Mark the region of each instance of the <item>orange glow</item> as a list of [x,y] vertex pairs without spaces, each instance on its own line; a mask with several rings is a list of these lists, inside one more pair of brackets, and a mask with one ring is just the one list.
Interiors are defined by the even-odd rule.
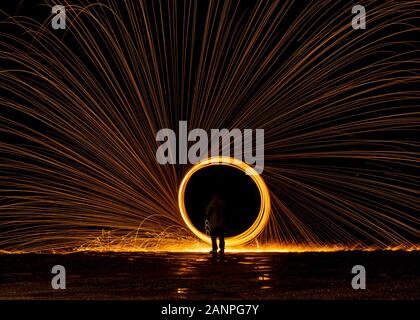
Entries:
[[253,224],[245,231],[238,235],[226,238],[226,247],[236,247],[247,243],[252,240],[261,233],[268,221],[271,209],[270,197],[268,188],[260,175],[251,167],[247,164],[237,159],[229,157],[217,156],[202,161],[195,165],[187,172],[182,181],[179,189],[178,200],[181,216],[188,227],[197,237],[207,243],[211,243],[210,237],[200,231],[192,224],[186,211],[184,200],[186,185],[193,174],[197,171],[203,168],[214,165],[221,165],[230,166],[245,172],[255,183],[259,191],[261,199],[261,206],[257,217]]
[[[347,246],[330,244],[326,245],[290,244],[275,244],[275,243],[258,246],[252,242],[246,245],[227,248],[226,253],[301,253],[310,252],[329,252],[352,251],[420,251],[420,246],[416,245],[410,246],[392,246],[388,247],[364,246],[359,245]],[[98,244],[90,246],[85,246],[77,249],[76,252],[144,252],[167,253],[171,252],[188,253],[208,253],[209,249],[207,244],[197,239],[168,239],[161,241],[151,242],[148,246],[144,246],[145,239],[136,239],[138,240],[130,244],[126,243],[116,243],[115,245],[107,246]]]
[[[199,239],[195,238],[168,238],[164,237],[149,239],[129,237],[112,237],[112,243],[102,243],[99,239],[74,249],[66,249],[37,251],[39,253],[62,254],[69,254],[77,252],[126,253],[139,253],[143,252],[152,253],[200,253],[207,254],[209,250],[208,245]],[[229,248],[225,251],[232,254],[239,253],[294,253],[317,252],[369,251],[420,251],[420,245],[391,246],[385,247],[357,245],[340,245],[328,244],[324,245],[294,244],[287,244],[269,243],[258,245],[255,241],[245,245]],[[0,254],[23,254],[36,251],[15,250],[9,251],[0,250]]]

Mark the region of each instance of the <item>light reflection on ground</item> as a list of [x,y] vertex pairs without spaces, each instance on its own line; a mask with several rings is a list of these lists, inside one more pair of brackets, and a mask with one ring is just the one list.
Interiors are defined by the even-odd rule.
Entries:
[[[39,254],[0,255],[0,299],[181,299],[368,299],[372,298],[385,299],[420,299],[420,267],[418,263],[420,252],[384,251],[368,252],[353,251],[347,252],[312,253],[232,253],[216,257],[203,253],[78,253],[63,255]],[[351,267],[357,264],[365,265],[368,274],[367,291],[353,290],[351,286]],[[57,264],[65,265],[67,272],[67,289],[63,291],[50,289],[51,267]]]

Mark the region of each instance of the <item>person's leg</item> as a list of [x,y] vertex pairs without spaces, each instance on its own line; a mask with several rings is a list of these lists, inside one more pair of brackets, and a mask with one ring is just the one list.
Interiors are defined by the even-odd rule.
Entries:
[[211,235],[212,246],[212,250],[213,252],[217,252],[217,235],[216,230],[212,229],[210,233]]
[[224,229],[222,227],[219,231],[219,242],[220,252],[223,253],[224,253],[225,245],[224,233]]

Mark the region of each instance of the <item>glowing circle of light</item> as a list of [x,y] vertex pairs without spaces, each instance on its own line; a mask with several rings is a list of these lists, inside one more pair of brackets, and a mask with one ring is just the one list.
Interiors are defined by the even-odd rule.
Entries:
[[209,166],[220,165],[230,166],[245,172],[254,182],[258,188],[260,194],[261,202],[260,209],[257,217],[253,224],[248,229],[242,233],[225,239],[226,246],[230,246],[231,247],[243,245],[252,240],[260,234],[268,222],[271,209],[271,207],[269,191],[262,177],[251,167],[247,164],[237,159],[230,157],[219,156],[204,160],[194,165],[185,175],[180,185],[178,197],[178,202],[181,215],[188,228],[200,239],[208,243],[211,243],[211,238],[204,233],[198,230],[192,223],[186,211],[184,197],[185,199],[185,190],[188,182],[192,175],[199,170]]

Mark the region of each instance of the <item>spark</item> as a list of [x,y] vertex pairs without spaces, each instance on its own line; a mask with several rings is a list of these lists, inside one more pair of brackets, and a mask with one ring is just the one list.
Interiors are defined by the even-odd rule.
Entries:
[[[351,30],[348,1],[257,1],[251,5],[241,1],[184,0],[180,1],[127,1],[106,0],[96,3],[82,1],[65,1],[68,23],[65,33],[55,33],[46,22],[23,16],[5,17],[0,23],[0,198],[0,247],[3,252],[132,251],[205,251],[207,247],[186,224],[178,208],[179,186],[193,165],[159,165],[155,159],[157,130],[175,127],[183,119],[194,128],[263,128],[265,133],[265,165],[262,178],[270,193],[268,221],[255,239],[243,245],[243,250],[270,251],[350,250],[354,248],[368,250],[385,249],[418,250],[420,236],[419,171],[420,145],[416,137],[420,126],[419,99],[419,1],[364,1],[370,13],[366,30]],[[54,4],[46,1],[47,8]]]

